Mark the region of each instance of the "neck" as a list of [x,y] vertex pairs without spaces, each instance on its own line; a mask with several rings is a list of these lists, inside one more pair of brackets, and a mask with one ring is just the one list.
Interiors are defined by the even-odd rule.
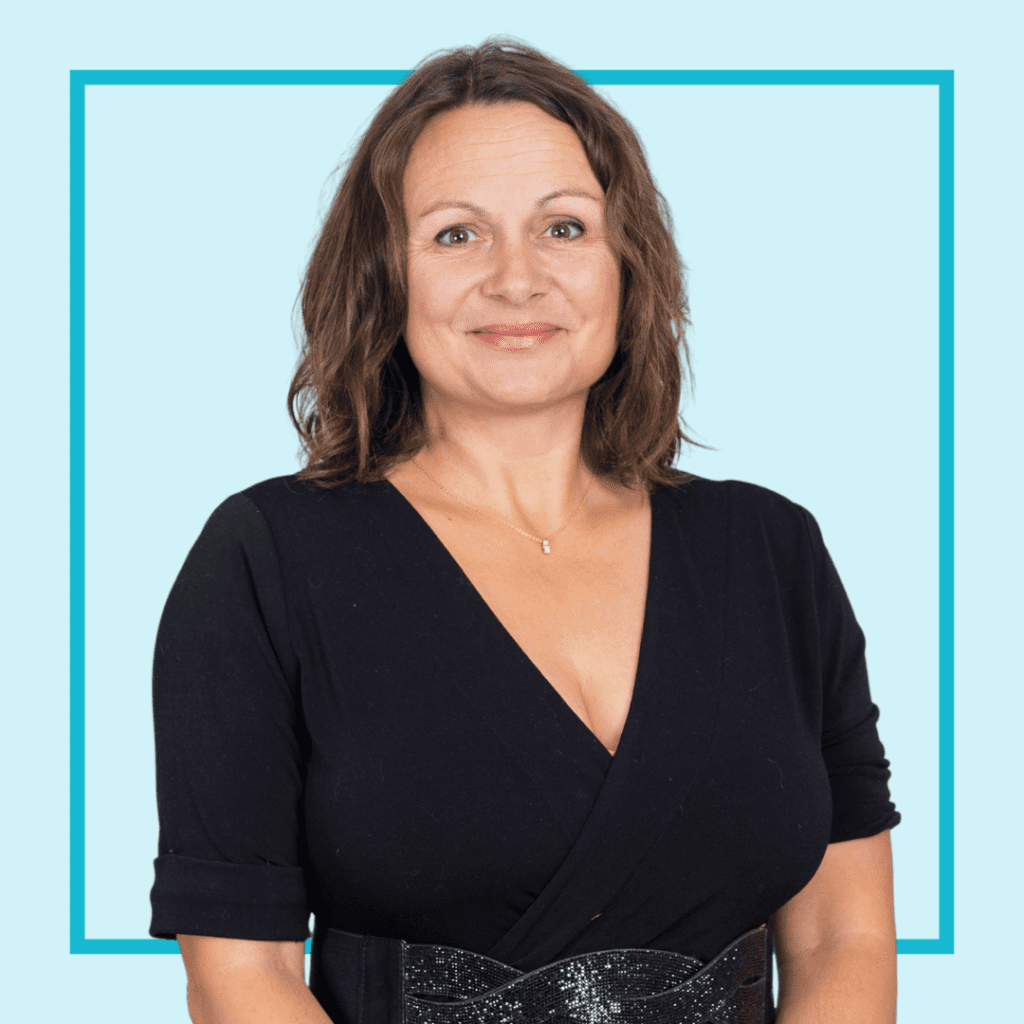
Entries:
[[416,455],[416,463],[459,500],[483,513],[500,517],[540,537],[562,527],[578,510],[585,494],[593,501],[598,485],[579,455],[581,424],[530,424],[505,421],[487,430],[467,423],[455,430],[450,423],[431,431],[431,442]]
[[594,491],[595,476],[583,463],[578,439],[574,446],[549,445],[546,451],[531,453],[488,450],[444,440],[433,440],[416,455],[416,463],[459,501],[481,513],[500,517],[540,537],[548,535],[579,513],[583,498]]

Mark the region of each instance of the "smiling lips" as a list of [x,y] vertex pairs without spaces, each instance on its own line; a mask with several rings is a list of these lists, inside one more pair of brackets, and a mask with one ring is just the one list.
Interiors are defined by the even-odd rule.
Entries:
[[536,322],[521,325],[499,324],[492,324],[476,329],[474,333],[501,335],[503,336],[534,337],[550,334],[559,329],[556,325],[549,323],[542,323]]

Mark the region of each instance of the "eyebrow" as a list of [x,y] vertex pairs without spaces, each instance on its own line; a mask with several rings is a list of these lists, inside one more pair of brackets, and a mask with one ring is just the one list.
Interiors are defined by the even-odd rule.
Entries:
[[[480,217],[487,217],[491,215],[485,209],[473,203],[463,200],[442,200],[433,204],[420,214],[421,219],[441,209],[451,208],[468,210]],[[599,203],[600,199],[581,189],[568,188],[554,191],[545,195],[536,201],[535,208],[539,208],[556,198],[567,197],[586,198]]]

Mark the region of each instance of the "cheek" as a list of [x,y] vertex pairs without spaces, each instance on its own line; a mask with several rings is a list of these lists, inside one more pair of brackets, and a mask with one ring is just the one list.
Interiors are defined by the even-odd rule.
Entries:
[[610,289],[613,293],[617,293],[620,280],[620,271],[618,258],[610,251],[606,257],[603,269],[606,286],[606,294]]
[[579,282],[581,293],[586,295],[588,306],[596,312],[607,314],[609,310],[618,310],[619,276],[617,265],[612,261],[602,260],[588,267],[586,273],[580,276]]
[[460,292],[460,276],[449,267],[432,266],[427,262],[417,264],[411,264],[409,272],[409,297],[410,307],[417,315],[427,319],[442,318],[451,312]]
[[436,293],[428,276],[421,271],[409,273],[409,305],[411,314],[418,319],[429,321],[433,315],[436,302]]

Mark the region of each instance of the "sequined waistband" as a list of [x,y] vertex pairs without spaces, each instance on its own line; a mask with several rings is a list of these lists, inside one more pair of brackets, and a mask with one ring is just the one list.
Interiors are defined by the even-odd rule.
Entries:
[[580,954],[525,972],[476,953],[456,948],[357,935],[331,928],[314,930],[310,988],[335,1024],[629,1024],[764,1024],[767,924],[740,936],[706,964],[695,957],[657,949],[616,949]]

